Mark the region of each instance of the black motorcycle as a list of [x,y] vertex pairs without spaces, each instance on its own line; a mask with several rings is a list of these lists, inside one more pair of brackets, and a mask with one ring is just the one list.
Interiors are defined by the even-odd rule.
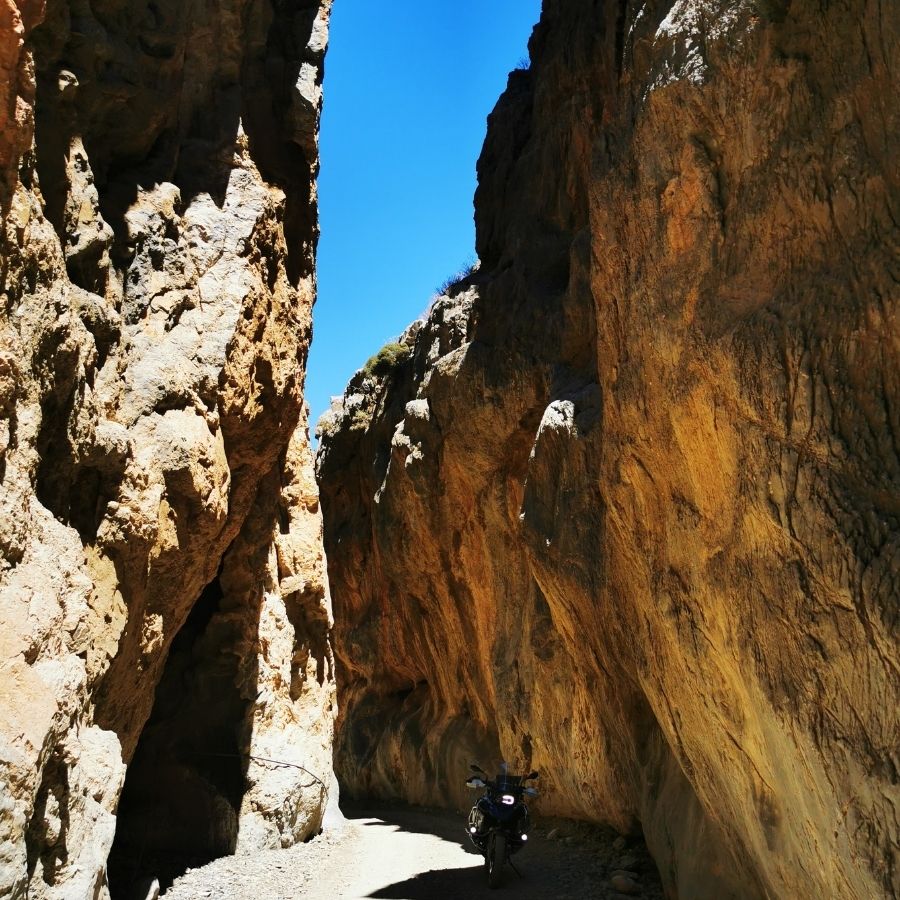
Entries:
[[503,867],[513,853],[517,853],[528,840],[529,814],[524,798],[537,796],[537,790],[525,786],[524,781],[539,778],[536,771],[524,776],[509,776],[505,762],[501,766],[501,770],[494,781],[489,780],[486,773],[474,762],[470,768],[477,774],[467,779],[467,785],[471,788],[485,788],[485,793],[472,808],[468,816],[467,832],[474,845],[484,855],[489,887],[496,888],[501,884]]

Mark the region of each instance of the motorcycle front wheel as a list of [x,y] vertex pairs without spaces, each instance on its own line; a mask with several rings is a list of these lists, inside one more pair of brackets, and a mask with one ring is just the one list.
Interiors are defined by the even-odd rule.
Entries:
[[494,889],[500,886],[502,878],[502,872],[506,857],[506,835],[499,831],[492,835],[488,850],[487,857],[488,883],[490,888]]

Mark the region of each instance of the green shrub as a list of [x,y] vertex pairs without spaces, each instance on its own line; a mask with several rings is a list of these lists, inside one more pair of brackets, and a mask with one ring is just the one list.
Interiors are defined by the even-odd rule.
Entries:
[[410,348],[398,342],[390,342],[385,345],[365,363],[363,370],[367,376],[384,376],[403,363],[410,356]]

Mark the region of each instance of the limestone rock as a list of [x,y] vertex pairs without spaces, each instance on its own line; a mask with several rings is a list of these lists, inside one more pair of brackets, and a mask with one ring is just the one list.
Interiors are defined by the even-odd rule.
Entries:
[[[530,43],[532,67],[514,73],[491,118],[479,166],[476,217],[480,269],[436,306],[418,332],[410,358],[378,379],[356,378],[325,429],[318,464],[335,609],[340,703],[336,758],[343,790],[461,807],[467,762],[500,758],[542,772],[540,811],[608,822],[624,835],[641,828],[672,897],[836,897],[858,899],[897,895],[898,595],[900,591],[900,509],[897,231],[898,9],[857,0],[829,4],[695,0],[616,4],[548,1]],[[459,324],[444,335],[448,307],[457,306]]]
[[611,877],[610,882],[611,886],[617,891],[622,894],[629,895],[635,895],[640,894],[640,887],[634,879],[623,873],[616,873]]
[[95,898],[108,896],[106,861],[115,837],[124,893],[131,875],[150,884],[157,872],[133,872],[127,842],[136,835],[149,846],[171,823],[162,818],[150,829],[143,818],[147,768],[158,767],[157,799],[170,809],[190,805],[202,822],[188,855],[289,844],[320,828],[326,791],[301,770],[254,763],[250,756],[299,762],[326,785],[331,782],[330,734],[333,711],[329,610],[302,391],[315,287],[317,132],[330,1],[209,3],[201,8],[169,0],[142,9],[115,3],[20,0],[0,4],[0,669],[0,897]]

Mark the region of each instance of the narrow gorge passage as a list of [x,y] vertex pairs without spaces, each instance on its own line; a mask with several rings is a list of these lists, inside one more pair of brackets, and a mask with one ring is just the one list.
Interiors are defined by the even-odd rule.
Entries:
[[[516,772],[540,771],[533,837],[499,896],[668,900],[892,900],[900,895],[900,169],[900,3],[883,0],[543,0],[522,59],[505,62],[476,167],[474,260],[434,290],[458,255],[411,300],[417,309],[354,361],[346,390],[311,424],[307,375],[319,274],[319,130],[332,0],[0,0],[0,900],[146,900],[162,888],[171,900],[495,896],[463,838],[469,762],[507,759]],[[399,114],[417,129],[427,177],[414,192],[428,200],[447,173],[435,151],[461,144],[461,124],[446,103],[425,95],[428,117],[410,111],[397,92],[437,71],[452,94],[507,30],[498,10],[524,10],[524,0],[360,3],[371,17],[346,79],[367,92],[340,145],[352,171],[390,145],[374,128]],[[362,275],[338,300],[336,316],[349,335],[360,303],[381,314],[373,283],[396,295],[421,254],[364,217],[361,231],[337,232],[339,264]],[[376,166],[368,209],[382,212],[410,185]],[[407,66],[423,23],[443,41]],[[442,214],[431,208],[405,219],[419,240]],[[361,248],[389,263],[379,277],[348,254]],[[451,41],[445,16],[472,15]]]

